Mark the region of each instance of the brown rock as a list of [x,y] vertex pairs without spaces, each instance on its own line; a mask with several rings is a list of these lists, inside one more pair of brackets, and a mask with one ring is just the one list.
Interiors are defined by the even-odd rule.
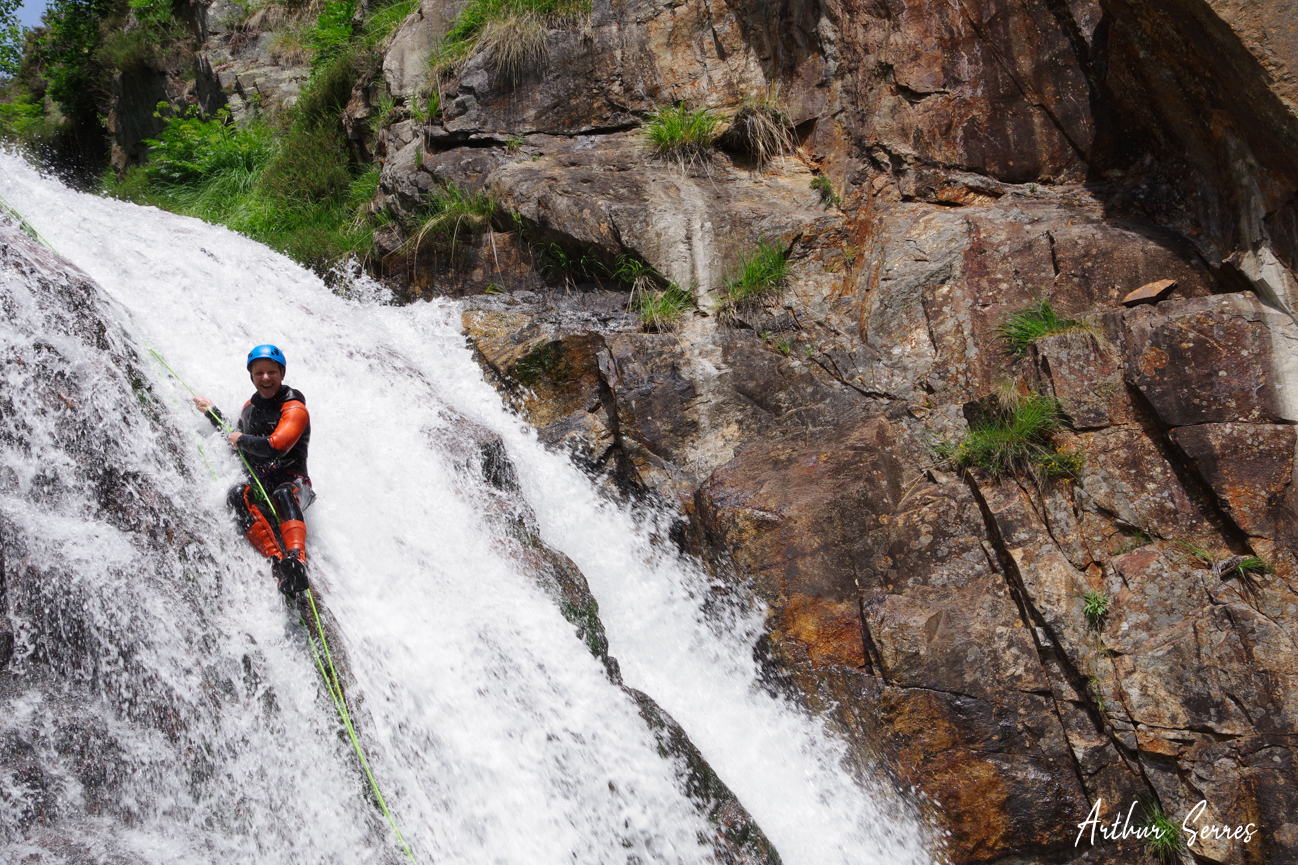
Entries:
[[1083,332],[1050,335],[1034,343],[1031,350],[1040,378],[1046,386],[1042,390],[1059,398],[1061,407],[1075,429],[1101,428],[1129,419],[1131,415],[1121,371],[1121,362],[1113,348],[1100,335]]
[[1281,314],[1268,310],[1250,293],[1221,296],[1164,302],[1156,307],[1143,306],[1132,309],[1124,315],[1128,381],[1140,389],[1164,423],[1171,426],[1237,421],[1267,423],[1294,418],[1291,400],[1276,372],[1277,360],[1274,347],[1286,341],[1293,322]]
[[1296,516],[1291,492],[1296,436],[1294,426],[1286,425],[1225,423],[1183,427],[1170,431],[1169,435],[1194,463],[1199,473],[1216,495],[1223,508],[1245,534],[1275,539],[1292,537]]
[[740,576],[770,604],[772,637],[803,645],[813,665],[842,664],[860,669],[865,663],[858,606],[858,575],[870,566],[866,534],[901,498],[902,468],[894,453],[903,433],[881,418],[842,428],[837,434],[813,443],[790,441],[754,443],[713,474],[699,491],[702,525],[717,548],[726,552]]
[[1127,295],[1121,300],[1124,306],[1134,306],[1146,303],[1155,303],[1160,300],[1177,285],[1176,279],[1163,279],[1144,285]]

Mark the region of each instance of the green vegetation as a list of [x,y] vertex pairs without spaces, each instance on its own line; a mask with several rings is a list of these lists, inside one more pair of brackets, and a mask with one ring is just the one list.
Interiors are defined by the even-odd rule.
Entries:
[[822,203],[827,207],[831,206],[835,206],[841,203],[841,197],[835,192],[833,184],[829,177],[823,175],[819,175],[810,180],[810,188],[820,193]]
[[547,46],[547,31],[583,19],[591,10],[590,0],[469,0],[450,27],[439,47],[430,58],[430,65],[435,77],[452,71],[477,53],[490,52],[495,69],[515,78],[545,55]]
[[782,246],[762,240],[756,248],[742,258],[733,276],[725,281],[718,309],[723,315],[732,317],[736,312],[782,290],[787,279],[787,263],[785,250]]
[[1058,402],[1053,398],[1037,394],[1025,396],[998,396],[986,419],[972,425],[960,441],[939,446],[937,450],[940,457],[962,469],[981,468],[997,479],[1024,472],[1040,477],[1073,479],[1083,466],[1080,453],[1050,447],[1051,437],[1061,426]]
[[1237,573],[1243,576],[1249,576],[1259,574],[1268,574],[1273,572],[1273,569],[1261,558],[1254,556],[1249,556],[1235,563],[1226,573]]
[[658,107],[649,117],[642,129],[656,156],[678,162],[683,165],[707,158],[713,149],[721,117],[710,109],[702,108],[691,110],[683,102],[673,106]]
[[1072,332],[1093,332],[1093,326],[1079,320],[1059,318],[1048,298],[1042,298],[1034,304],[1010,317],[1002,327],[1000,333],[1011,354],[1021,357],[1025,355],[1032,344],[1048,335]]
[[1153,858],[1165,863],[1175,861],[1185,850],[1185,839],[1180,829],[1171,819],[1166,816],[1157,802],[1149,802],[1144,807],[1145,820],[1141,828],[1146,838],[1146,852]]
[[23,45],[25,40],[24,29],[17,19],[17,12],[22,0],[0,0],[0,78],[11,78],[18,75],[22,65],[23,55]]
[[486,191],[473,194],[464,191],[454,184],[449,184],[432,194],[426,206],[402,251],[417,255],[424,243],[431,243],[436,251],[446,253],[449,258],[454,256],[457,241],[462,233],[474,235],[490,225],[496,213],[496,202]]
[[1084,614],[1090,627],[1098,630],[1108,611],[1111,601],[1109,595],[1102,591],[1088,591],[1084,596]]
[[759,169],[775,158],[782,158],[796,148],[792,122],[780,102],[778,86],[770,86],[762,96],[745,98],[725,135],[726,142],[752,155]]
[[1132,529],[1129,533],[1127,542],[1117,549],[1112,555],[1117,556],[1122,555],[1133,550],[1147,545],[1152,542],[1150,538],[1144,532],[1139,529]]
[[633,295],[632,306],[636,311],[643,326],[653,330],[666,330],[680,320],[688,310],[696,306],[693,290],[683,288],[673,281],[665,289],[646,288]]

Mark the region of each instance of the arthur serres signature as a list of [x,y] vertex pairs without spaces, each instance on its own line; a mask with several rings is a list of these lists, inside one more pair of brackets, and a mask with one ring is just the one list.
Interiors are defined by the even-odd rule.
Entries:
[[[1161,839],[1164,833],[1177,831],[1175,825],[1164,818],[1138,827],[1131,822],[1136,804],[1134,800],[1125,816],[1120,811],[1113,822],[1106,825],[1101,819],[1103,799],[1097,799],[1086,820],[1079,824],[1079,831],[1074,847],[1078,846],[1089,827],[1091,844],[1095,844],[1097,829],[1103,840],[1115,841],[1133,838],[1144,840]],[[1257,832],[1257,824],[1250,823],[1233,827],[1220,824],[1198,825],[1199,820],[1207,806],[1206,800],[1200,800],[1181,822],[1180,830],[1186,834],[1186,847],[1192,847],[1198,841],[1210,839],[1225,840],[1240,840],[1247,844]]]

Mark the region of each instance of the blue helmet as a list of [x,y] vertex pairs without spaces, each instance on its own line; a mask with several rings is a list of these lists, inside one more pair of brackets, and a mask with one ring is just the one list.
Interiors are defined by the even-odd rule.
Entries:
[[255,346],[249,353],[247,359],[247,368],[250,368],[252,363],[258,359],[269,359],[280,365],[282,371],[286,370],[286,359],[284,354],[277,346],[269,344]]

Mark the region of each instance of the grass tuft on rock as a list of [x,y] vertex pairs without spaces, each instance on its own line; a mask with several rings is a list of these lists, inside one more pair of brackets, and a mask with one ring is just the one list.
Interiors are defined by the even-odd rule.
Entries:
[[1081,469],[1083,461],[1080,453],[1052,446],[1051,437],[1061,426],[1061,415],[1058,403],[1054,398],[1038,394],[1001,399],[985,419],[972,425],[958,442],[941,444],[937,449],[939,456],[959,469],[979,468],[1000,479],[1026,473],[1037,478],[1073,479]]
[[684,288],[672,281],[666,288],[661,290],[650,287],[642,288],[632,302],[641,323],[647,329],[658,331],[668,330],[683,318],[688,311],[696,306],[693,290]]
[[1080,320],[1060,318],[1052,306],[1048,298],[1042,298],[1035,303],[1021,311],[1010,316],[1000,330],[1000,335],[1006,344],[1010,354],[1020,357],[1025,356],[1033,343],[1047,336],[1060,333],[1079,332],[1089,333],[1094,332],[1094,326]]
[[787,261],[784,247],[763,240],[758,246],[742,258],[733,276],[725,281],[718,308],[723,317],[733,317],[738,311],[752,306],[764,298],[778,293],[783,289],[787,279]]
[[470,194],[451,182],[430,195],[427,205],[401,251],[417,255],[422,246],[429,242],[438,251],[453,256],[457,242],[462,234],[473,236],[489,226],[496,214],[496,203],[493,197],[484,191]]
[[1144,805],[1145,820],[1140,829],[1146,841],[1146,852],[1152,858],[1160,862],[1169,863],[1175,862],[1186,849],[1185,839],[1180,827],[1165,815],[1160,805],[1156,802],[1150,802]]
[[752,156],[759,169],[771,161],[792,153],[796,146],[791,118],[782,106],[777,85],[772,85],[760,96],[745,98],[724,136],[723,144],[730,145]]
[[672,106],[663,106],[656,109],[645,122],[642,131],[656,156],[685,165],[708,158],[714,147],[721,118],[717,113],[707,108],[690,109],[682,102]]
[[479,52],[492,51],[495,68],[514,77],[545,56],[549,30],[583,20],[591,11],[591,0],[470,0],[460,12],[430,59],[430,70],[437,76],[449,73]]

